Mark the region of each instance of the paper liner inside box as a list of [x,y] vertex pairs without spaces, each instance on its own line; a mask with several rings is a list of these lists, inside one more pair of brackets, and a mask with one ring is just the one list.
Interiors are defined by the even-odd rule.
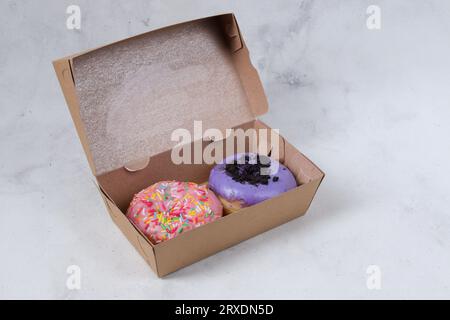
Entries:
[[254,99],[255,91],[246,83],[254,70],[249,67],[248,54],[241,55],[238,48],[229,45],[236,36],[237,27],[233,21],[225,22],[217,18],[194,21],[154,31],[92,51],[73,58],[72,65],[75,87],[79,102],[79,111],[86,135],[96,175],[111,171],[134,161],[166,151],[174,147],[177,142],[171,141],[171,132],[182,127],[192,131],[194,120],[201,120],[203,129],[216,128],[223,130],[253,120],[257,115],[266,112],[265,99]]

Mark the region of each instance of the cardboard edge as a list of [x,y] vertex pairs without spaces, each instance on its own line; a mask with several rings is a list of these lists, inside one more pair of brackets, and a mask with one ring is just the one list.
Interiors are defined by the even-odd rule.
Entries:
[[220,19],[222,24],[225,24],[225,28],[224,33],[229,37],[228,42],[229,42],[232,53],[234,53],[242,49],[244,46],[243,40],[234,14],[230,13],[231,14],[226,14],[219,16],[219,20]]
[[96,171],[94,164],[87,137],[81,117],[79,110],[78,98],[76,93],[71,63],[69,59],[64,58],[53,61],[53,66],[62,90],[67,105],[77,132],[79,138],[89,164],[91,170],[95,177]]
[[234,12],[223,12],[225,13],[220,13],[213,15],[200,18],[183,21],[179,21],[174,23],[166,24],[158,27],[152,28],[147,31],[127,37],[116,41],[110,42],[106,44],[101,45],[85,50],[83,50],[77,53],[68,55],[57,60],[73,60],[85,54],[101,49],[118,44],[122,42],[130,40],[142,36],[151,32],[162,31],[166,29],[191,23],[213,18],[218,18],[222,16],[226,16],[230,15],[234,17]]
[[269,107],[267,97],[265,93],[263,85],[256,68],[254,66],[250,58],[250,53],[237,21],[236,16],[232,13],[231,15],[235,23],[243,48],[232,53],[232,57],[236,66],[240,66],[237,69],[241,82],[241,84],[244,88],[251,110],[255,118],[268,112]]

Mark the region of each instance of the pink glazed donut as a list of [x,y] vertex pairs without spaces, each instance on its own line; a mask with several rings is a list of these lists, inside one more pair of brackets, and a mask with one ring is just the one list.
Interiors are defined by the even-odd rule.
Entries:
[[137,227],[155,244],[164,241],[171,239],[183,232],[185,232],[207,223],[211,222],[222,216],[223,207],[218,199],[210,189],[205,185],[200,185],[190,182],[166,181],[161,181],[141,191],[135,195],[127,211],[126,215],[131,222]]

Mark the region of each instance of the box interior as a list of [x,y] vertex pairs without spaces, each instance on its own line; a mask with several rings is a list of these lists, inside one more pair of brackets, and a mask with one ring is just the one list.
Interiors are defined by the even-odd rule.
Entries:
[[[207,164],[183,164],[175,165],[171,159],[171,154],[172,150],[168,150],[151,158],[148,166],[142,170],[135,172],[129,172],[124,168],[120,168],[104,174],[97,176],[98,183],[105,195],[118,207],[121,212],[125,214],[128,207],[133,197],[136,193],[158,181],[167,180],[192,181],[198,183],[202,183],[207,181],[213,165]],[[296,178],[298,186],[303,185],[313,180],[319,179],[324,175],[312,162],[291,145],[281,136],[277,136],[279,140],[279,155],[278,160],[289,168]],[[272,130],[261,121],[255,120],[236,127],[245,130],[251,128]],[[224,157],[234,153],[238,150],[226,150],[226,143],[227,139],[237,139],[234,137],[230,137],[224,140],[222,146],[222,150]],[[245,151],[254,151],[251,146],[247,138],[245,141]],[[203,150],[211,141],[203,141],[202,146]],[[193,150],[193,143],[189,146]],[[269,140],[268,145],[272,144]],[[270,139],[270,135],[266,138]]]
[[72,71],[79,103],[79,112],[86,134],[96,174],[102,174],[119,168],[131,162],[163,152],[172,148],[177,143],[171,140],[171,133],[178,128],[191,128],[195,120],[202,120],[203,130],[210,128],[222,130],[253,120],[266,110],[264,93],[258,82],[255,82],[254,71],[240,39],[239,30],[232,14],[184,23],[154,31],[85,53],[72,59]]

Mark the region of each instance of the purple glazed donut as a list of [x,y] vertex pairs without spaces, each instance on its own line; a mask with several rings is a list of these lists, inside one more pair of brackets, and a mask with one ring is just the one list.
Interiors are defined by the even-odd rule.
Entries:
[[278,195],[296,187],[297,186],[296,179],[287,167],[277,161],[266,156],[259,155],[254,153],[240,153],[228,157],[214,167],[211,172],[209,178],[209,186],[221,200],[226,214],[232,213],[244,207],[253,205]]

